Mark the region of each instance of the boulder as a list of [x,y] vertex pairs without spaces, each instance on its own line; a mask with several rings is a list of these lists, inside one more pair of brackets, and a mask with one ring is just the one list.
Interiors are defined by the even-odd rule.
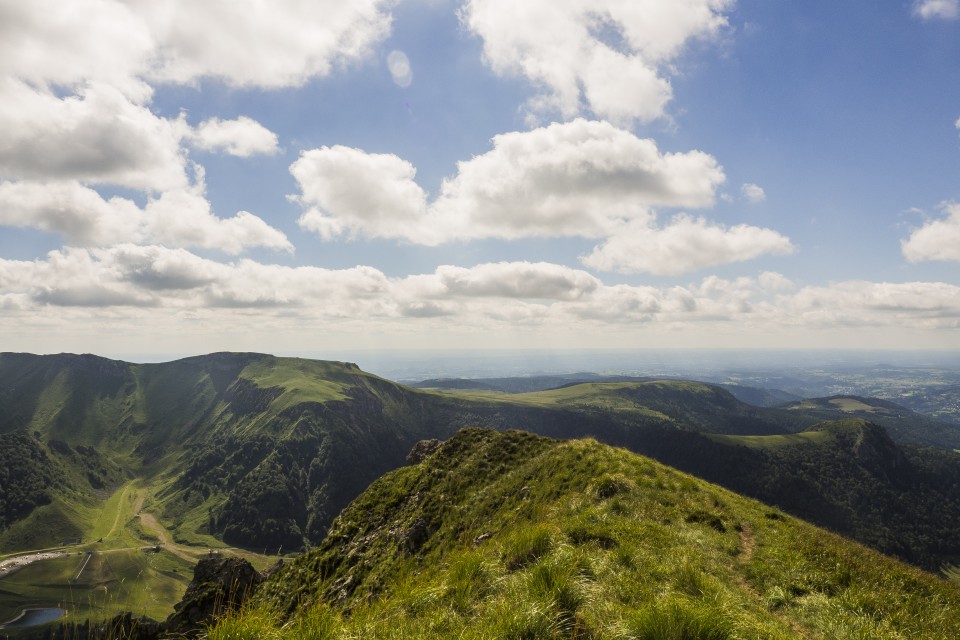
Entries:
[[200,560],[196,566],[193,579],[180,602],[164,624],[166,631],[173,634],[187,634],[229,612],[238,610],[243,603],[263,582],[263,578],[248,561],[240,558],[215,558]]

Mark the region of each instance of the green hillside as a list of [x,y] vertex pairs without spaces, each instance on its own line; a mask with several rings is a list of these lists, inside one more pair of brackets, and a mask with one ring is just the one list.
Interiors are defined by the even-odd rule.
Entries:
[[[206,544],[214,537],[249,546],[300,547],[307,531],[315,541],[338,510],[378,475],[403,463],[403,455],[422,434],[417,430],[419,419],[408,419],[407,393],[396,385],[363,372],[352,364],[280,358],[256,354],[215,354],[167,363],[136,365],[85,355],[34,356],[27,354],[1,354],[0,359],[0,434],[31,433],[37,443],[56,443],[64,451],[96,451],[126,476],[139,477],[154,489],[150,508],[162,515],[180,540]],[[68,529],[75,534],[90,524],[81,520],[71,522],[58,506],[57,496],[68,488],[78,489],[89,499],[110,493],[103,479],[91,487],[82,477],[79,482],[33,483],[39,494],[29,501],[40,521],[59,522],[64,526],[32,528],[15,537],[0,529],[3,551],[49,546]],[[294,519],[250,518],[248,511],[269,503]],[[73,477],[53,459],[50,474]],[[16,513],[21,518],[30,511],[21,509]]]
[[[145,510],[157,517],[177,541],[201,548],[226,544],[272,554],[319,545],[332,519],[376,478],[405,464],[406,453],[421,438],[445,439],[464,426],[522,430],[556,438],[590,437],[643,454],[754,497],[933,570],[960,557],[955,541],[957,460],[953,454],[882,444],[895,452],[870,464],[843,439],[808,431],[830,407],[779,409],[751,407],[720,387],[694,382],[657,380],[584,383],[538,392],[511,394],[477,390],[414,390],[366,373],[353,364],[240,353],[221,353],[156,364],[130,364],[87,355],[0,354],[0,435],[0,454],[8,437],[25,447],[22,459],[39,461],[30,468],[30,493],[9,483],[11,499],[0,528],[0,553],[48,547],[93,531],[104,500],[131,478],[142,482]],[[900,434],[909,430],[909,415],[904,414]],[[896,470],[883,465],[905,460]]]
[[952,639],[960,636],[960,588],[750,500],[637,455],[588,440],[558,442],[518,432],[462,431],[418,464],[396,470],[379,479],[338,517],[321,546],[278,570],[240,614],[222,621],[209,632],[209,639],[274,638],[663,638],[903,638]]
[[[366,373],[352,364],[237,353],[220,353],[157,364],[130,364],[87,355],[0,354],[0,433],[28,432],[40,443],[57,442],[74,451],[90,447],[126,477],[139,477],[152,489],[148,508],[162,517],[178,540],[207,546],[216,540],[257,549],[294,549],[320,541],[332,518],[376,477],[403,464],[409,447],[424,437],[445,438],[463,426],[518,428],[556,437],[594,435],[612,443],[639,447],[645,440],[662,441],[664,432],[712,430],[727,433],[780,433],[801,428],[811,422],[802,415],[752,408],[717,387],[685,382],[645,382],[585,384],[531,394],[446,394],[413,390]],[[60,487],[87,485],[68,482],[47,488],[35,516],[52,526],[26,528],[23,535],[0,535],[5,550],[47,546],[68,531],[84,531],[89,522],[72,520],[56,499]],[[86,501],[118,484],[119,480],[83,491]]]

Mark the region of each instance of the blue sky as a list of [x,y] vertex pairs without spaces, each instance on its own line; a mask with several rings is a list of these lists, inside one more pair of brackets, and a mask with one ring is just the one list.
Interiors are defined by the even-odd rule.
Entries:
[[0,350],[90,351],[113,356],[239,350],[316,354],[327,350],[409,348],[959,348],[960,342],[960,2],[953,0],[854,3],[753,0],[599,0],[475,0],[204,2],[126,0],[0,1]]

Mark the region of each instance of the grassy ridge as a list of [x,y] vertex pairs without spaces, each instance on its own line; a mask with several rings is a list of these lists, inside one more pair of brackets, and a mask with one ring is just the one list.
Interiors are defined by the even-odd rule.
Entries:
[[776,449],[807,444],[822,444],[832,441],[833,437],[829,431],[807,431],[795,434],[763,436],[734,436],[719,434],[711,434],[707,436],[712,440],[719,443],[744,446],[753,449]]
[[711,433],[752,434],[786,433],[800,430],[818,421],[800,412],[787,412],[750,406],[737,400],[727,391],[720,387],[692,381],[656,380],[648,381],[581,383],[543,391],[511,394],[479,390],[447,390],[443,392],[447,396],[479,403],[486,402],[494,405],[569,410],[585,413],[605,412],[617,414],[620,419],[651,421],[678,428]]
[[953,639],[960,635],[960,588],[727,491],[635,455],[590,441],[554,442],[524,434],[466,430],[418,465],[398,470],[377,481],[338,517],[324,545],[277,572],[247,610],[210,630],[210,640],[250,638],[787,638],[808,637]]

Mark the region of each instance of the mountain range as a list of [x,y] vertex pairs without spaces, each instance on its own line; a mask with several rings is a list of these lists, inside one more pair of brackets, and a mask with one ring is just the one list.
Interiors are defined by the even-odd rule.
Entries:
[[941,570],[960,559],[960,545],[954,533],[960,526],[960,429],[878,400],[842,397],[799,400],[777,408],[748,405],[721,386],[679,380],[566,380],[557,388],[513,394],[494,389],[413,389],[364,372],[354,364],[241,353],[220,353],[157,364],[134,364],[87,355],[37,355],[4,353],[0,355],[0,452],[4,465],[0,546],[5,551],[42,548],[82,535],[92,525],[76,504],[103,501],[122,483],[135,478],[149,488],[146,504],[182,543],[293,551],[321,545],[334,518],[377,478],[406,464],[406,455],[419,440],[449,438],[465,427],[518,430],[561,439],[588,437],[634,451],[763,501],[930,570]]

